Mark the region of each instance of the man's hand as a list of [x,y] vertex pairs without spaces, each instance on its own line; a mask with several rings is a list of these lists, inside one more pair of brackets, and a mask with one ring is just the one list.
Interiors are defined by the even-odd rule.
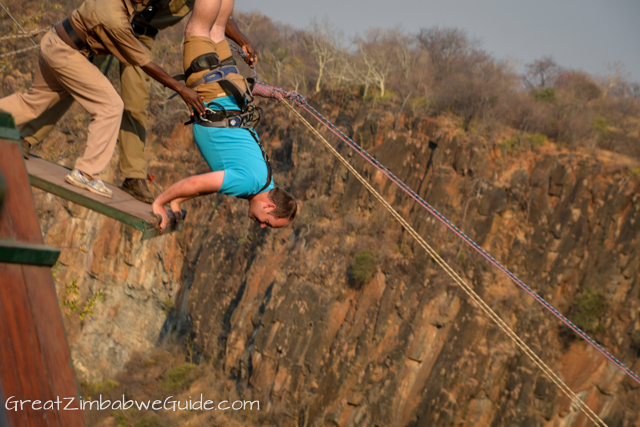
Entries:
[[161,219],[159,226],[160,232],[162,235],[167,226],[169,222],[168,215],[164,207],[159,205],[154,202],[152,205],[152,209],[153,213],[160,217]]
[[189,107],[192,116],[194,107],[198,114],[204,114],[206,110],[203,100],[194,90],[189,88],[176,80],[165,72],[162,68],[152,62],[151,62],[141,67],[144,72],[160,83],[178,93]]
[[257,64],[258,60],[258,56],[256,51],[251,42],[247,41],[246,42],[246,43],[241,46],[246,55],[243,60],[247,63],[247,65],[254,69]]
[[201,115],[205,114],[206,110],[206,107],[204,103],[204,98],[199,95],[196,91],[184,85],[178,92],[186,104],[190,107],[191,115],[193,115],[193,109],[195,109],[198,114]]
[[253,68],[257,65],[258,59],[257,53],[251,42],[242,34],[234,20],[231,18],[227,20],[225,31],[225,36],[232,40],[241,47],[246,55],[244,59],[247,64],[252,68]]

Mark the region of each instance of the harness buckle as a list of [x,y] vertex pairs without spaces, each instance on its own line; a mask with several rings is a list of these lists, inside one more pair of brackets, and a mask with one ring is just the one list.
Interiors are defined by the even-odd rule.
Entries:
[[231,116],[227,118],[228,127],[233,128],[238,128],[242,127],[243,122],[243,118],[239,116]]
[[199,116],[199,120],[203,122],[212,122],[205,117],[210,113],[212,114],[215,112],[209,108],[206,108],[205,111],[206,112],[202,115],[197,115]]

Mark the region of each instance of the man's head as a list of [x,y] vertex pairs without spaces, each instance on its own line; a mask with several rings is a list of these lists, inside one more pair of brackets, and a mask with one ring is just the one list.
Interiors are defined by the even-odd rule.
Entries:
[[259,223],[261,228],[271,227],[272,228],[279,228],[285,226],[294,219],[297,212],[297,204],[294,198],[287,192],[277,187],[272,190],[255,195],[249,198],[249,209],[248,216],[255,221]]

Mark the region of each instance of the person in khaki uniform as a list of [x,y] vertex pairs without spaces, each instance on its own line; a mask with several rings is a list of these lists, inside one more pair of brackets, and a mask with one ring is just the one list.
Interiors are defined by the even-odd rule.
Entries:
[[[153,202],[153,197],[147,186],[147,162],[144,152],[147,123],[147,113],[149,98],[146,73],[138,66],[120,63],[121,95],[124,102],[124,112],[119,133],[120,170],[124,178],[121,188],[139,200],[148,203]],[[177,24],[192,11],[194,0],[153,0],[147,4],[139,5],[131,23],[135,35],[150,53],[155,37],[159,31]],[[73,102],[73,98],[66,98],[34,120],[21,127],[21,136],[23,140],[23,150],[27,159],[30,147],[39,143],[49,134],[55,124],[61,119]],[[230,19],[227,23],[225,32],[227,36],[240,45],[248,55],[246,61],[251,67],[257,62],[257,56],[251,43],[239,30],[234,21]]]
[[144,47],[135,37],[130,22],[134,12],[133,3],[141,4],[146,0],[85,0],[80,7],[72,12],[70,17],[59,23],[42,38],[39,59],[39,66],[32,86],[26,94],[14,94],[0,100],[0,108],[12,113],[18,126],[34,119],[61,100],[70,96],[79,102],[91,115],[85,152],[76,162],[74,170],[66,178],[67,182],[106,197],[112,197],[112,192],[103,183],[99,175],[105,169],[113,154],[123,111],[123,102],[109,81],[87,58],[91,51],[97,55],[111,53],[123,63],[138,66],[151,77],[179,93],[188,106],[200,114],[205,112],[204,104],[196,92],[180,83],[151,61]]

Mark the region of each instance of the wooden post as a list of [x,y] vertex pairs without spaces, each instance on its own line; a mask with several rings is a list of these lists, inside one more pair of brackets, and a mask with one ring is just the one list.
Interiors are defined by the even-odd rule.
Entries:
[[[79,393],[50,267],[52,261],[51,254],[56,249],[44,247],[42,235],[28,178],[18,139],[6,139],[19,137],[11,116],[0,112],[0,171],[6,186],[0,217],[0,244],[20,246],[23,251],[34,249],[41,252],[36,258],[47,260],[39,263],[23,264],[8,262],[0,262],[0,389],[3,399],[0,414],[0,427],[4,422],[13,427],[33,426],[62,427],[85,427],[83,410],[68,411],[63,409],[70,397],[75,399],[71,407],[78,408]],[[43,406],[48,401],[63,401],[51,410],[31,410],[31,403],[26,403],[23,410],[4,409],[9,398],[16,400],[39,400]],[[42,252],[49,254],[42,258]]]

